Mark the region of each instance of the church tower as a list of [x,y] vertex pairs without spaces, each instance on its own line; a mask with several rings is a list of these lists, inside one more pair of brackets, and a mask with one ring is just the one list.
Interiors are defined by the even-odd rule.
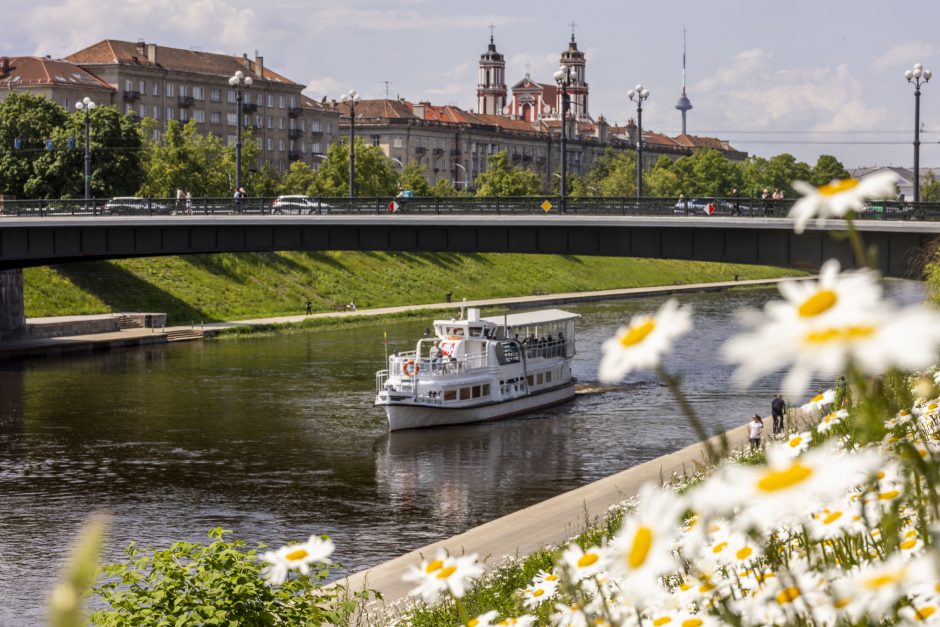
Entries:
[[505,84],[505,63],[504,56],[496,51],[492,27],[490,41],[487,51],[480,56],[479,71],[479,77],[477,95],[477,113],[501,115],[506,105],[507,95],[507,88]]
[[687,131],[686,120],[687,111],[691,110],[693,107],[689,99],[686,94],[686,47],[685,28],[683,31],[683,54],[682,89],[682,93],[680,98],[675,106],[675,108],[681,112],[681,121],[682,134],[685,135]]
[[[580,120],[590,120],[588,105],[588,85],[585,79],[585,54],[578,50],[574,32],[574,27],[572,23],[572,34],[568,49],[561,53],[560,64],[569,68],[574,76],[572,84],[568,89],[570,100],[570,111],[574,118]],[[555,110],[561,112],[561,93],[559,89]]]

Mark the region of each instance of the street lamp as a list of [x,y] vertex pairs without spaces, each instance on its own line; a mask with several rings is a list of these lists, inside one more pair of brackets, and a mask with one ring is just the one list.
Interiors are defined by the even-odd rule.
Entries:
[[635,101],[637,105],[637,140],[636,144],[637,156],[637,200],[642,196],[642,152],[643,148],[642,127],[642,104],[644,100],[648,99],[650,92],[641,85],[639,83],[636,87],[628,92],[628,96],[631,101]]
[[[467,189],[468,183],[468,176],[467,169],[461,164],[455,161],[454,164],[455,168],[459,168],[463,171],[464,175],[464,181],[465,189]],[[455,189],[459,182],[455,178],[454,183]]]
[[566,185],[567,163],[567,151],[566,147],[567,137],[567,117],[569,101],[568,88],[574,81],[575,77],[574,69],[570,66],[562,65],[552,76],[561,89],[562,93],[561,110],[561,171],[560,180],[562,213],[566,212]]
[[344,103],[350,103],[350,134],[349,157],[349,196],[351,200],[355,197],[354,164],[354,149],[355,127],[355,105],[360,101],[360,97],[355,90],[350,90],[348,93],[341,96],[340,101]]
[[243,110],[243,91],[251,87],[253,80],[251,76],[246,76],[241,70],[237,70],[229,79],[230,86],[234,87],[236,91],[237,115],[236,154],[236,175],[235,180],[236,196],[240,198],[242,186],[241,181],[241,171],[242,173],[241,161]]
[[921,85],[927,83],[932,76],[932,72],[923,68],[922,64],[914,64],[913,69],[906,71],[904,75],[907,81],[913,84],[915,89],[915,127],[914,150],[914,202],[920,202],[920,191],[919,180],[920,176],[919,167],[919,149],[920,145],[919,134],[920,130],[919,111],[919,100],[921,92]]
[[84,166],[84,197],[87,204],[90,198],[91,168],[90,153],[90,111],[96,107],[96,103],[88,97],[84,97],[82,100],[75,103],[76,109],[85,113],[84,118],[85,141]]

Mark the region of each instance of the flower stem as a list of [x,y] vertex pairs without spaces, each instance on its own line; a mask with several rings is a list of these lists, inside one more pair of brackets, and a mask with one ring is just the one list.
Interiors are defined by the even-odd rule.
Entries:
[[712,446],[709,440],[709,436],[697,414],[692,407],[681,388],[678,378],[668,373],[661,365],[656,365],[656,371],[660,378],[665,382],[674,398],[698,437],[704,446],[709,460],[712,464],[717,464],[719,458],[717,453]]
[[868,257],[860,234],[855,225],[851,214],[846,216],[846,220],[849,238],[857,264],[860,269],[869,267]]

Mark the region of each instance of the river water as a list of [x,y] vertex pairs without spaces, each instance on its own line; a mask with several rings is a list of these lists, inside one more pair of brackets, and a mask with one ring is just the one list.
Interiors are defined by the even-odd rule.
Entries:
[[[574,402],[524,417],[489,424],[388,434],[383,413],[373,407],[374,373],[383,364],[383,330],[389,334],[389,351],[412,349],[427,321],[397,321],[361,328],[231,341],[179,344],[80,357],[0,365],[0,625],[41,624],[43,604],[78,527],[95,510],[109,511],[113,521],[105,559],[116,562],[129,541],[162,548],[177,540],[204,541],[207,530],[221,525],[250,543],[276,544],[328,532],[338,545],[335,557],[353,572],[685,446],[696,439],[662,384],[652,373],[632,373],[622,386],[580,395]],[[779,377],[764,379],[747,392],[729,386],[730,369],[715,357],[721,344],[737,327],[731,311],[744,306],[759,307],[777,293],[772,289],[681,296],[695,307],[695,330],[681,340],[665,366],[683,375],[683,387],[712,432],[744,424],[752,413],[767,414]],[[651,311],[664,301],[659,297],[564,307],[581,314],[573,369],[581,384],[596,387],[599,345],[634,313]],[[892,281],[889,292],[904,302],[922,298],[920,284]]]

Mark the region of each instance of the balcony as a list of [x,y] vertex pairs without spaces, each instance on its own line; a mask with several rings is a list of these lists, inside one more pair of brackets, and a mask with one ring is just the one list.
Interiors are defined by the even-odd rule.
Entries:
[[418,155],[423,155],[427,152],[427,148],[422,146],[419,146],[415,148],[415,154]]
[[451,157],[458,157],[460,154],[460,150],[455,148],[451,149],[450,149],[449,153]]
[[288,137],[291,139],[300,139],[303,135],[303,130],[298,128],[292,128],[288,130]]
[[245,102],[242,106],[243,113],[248,114],[252,114],[258,111],[258,104]]
[[532,161],[532,155],[528,154],[523,154],[522,160],[524,161],[522,162],[528,162]]
[[323,132],[321,128],[317,127],[312,127],[310,130],[310,134],[313,136],[322,136]]
[[141,92],[134,90],[125,90],[123,93],[124,100],[127,101],[139,100],[141,96]]
[[511,158],[512,162],[517,162],[521,161],[522,157],[522,154],[518,153],[512,153]]
[[297,151],[289,151],[288,153],[288,157],[289,161],[296,161],[301,160],[303,159],[303,155],[301,152]]
[[300,117],[303,113],[303,107],[289,107],[287,111],[289,117],[293,118]]
[[442,156],[444,153],[444,149],[442,148],[434,148],[433,151],[433,155],[436,157]]
[[546,156],[537,156],[535,159],[536,164],[541,165],[545,164],[546,160]]
[[178,101],[178,106],[181,108],[188,108],[193,106],[195,102],[194,96],[179,96]]

